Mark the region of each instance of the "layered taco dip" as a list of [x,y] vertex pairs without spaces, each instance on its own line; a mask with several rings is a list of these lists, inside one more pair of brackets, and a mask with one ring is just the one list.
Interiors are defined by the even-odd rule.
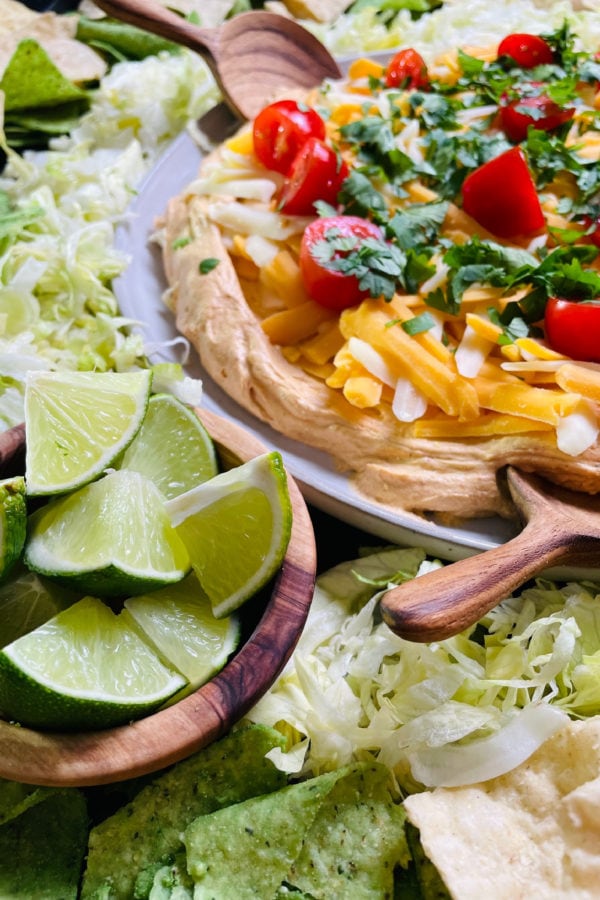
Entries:
[[306,98],[282,97],[204,159],[198,178],[168,206],[164,224],[164,260],[170,288],[167,299],[181,331],[193,342],[208,373],[245,408],[289,437],[328,451],[368,497],[402,509],[464,517],[508,512],[496,483],[496,471],[508,462],[569,487],[594,494],[600,487],[597,402],[600,398],[600,166],[600,63],[594,53],[582,50],[567,23],[548,34],[508,33],[492,45],[454,48],[430,61],[406,46],[384,63],[363,57],[351,63],[346,78],[325,84]]

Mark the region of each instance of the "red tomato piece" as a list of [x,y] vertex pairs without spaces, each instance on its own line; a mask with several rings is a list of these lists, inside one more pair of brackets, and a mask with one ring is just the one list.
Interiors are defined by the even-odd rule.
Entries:
[[549,342],[556,351],[577,360],[593,362],[600,362],[600,299],[590,302],[579,302],[553,297],[547,301],[544,322],[546,335]]
[[592,244],[600,248],[600,216],[594,219],[590,216],[586,216],[583,220],[582,223],[589,232],[581,239],[581,243]]
[[[359,248],[365,238],[382,239],[382,233],[378,226],[368,220],[353,216],[336,216],[316,219],[308,225],[304,232],[301,244],[299,261],[301,274],[305,288],[310,297],[322,306],[339,311],[359,303],[369,293],[360,290],[358,279],[353,275],[346,274],[336,269],[335,265],[323,260],[323,254],[317,245],[321,245],[338,237],[349,238],[354,241],[354,247]],[[333,254],[333,260],[346,256],[349,251],[336,250]]]
[[537,35],[525,33],[515,33],[505,37],[498,45],[497,56],[510,56],[519,67],[528,69],[539,65],[552,63],[554,57],[552,49],[544,39]]
[[311,215],[315,213],[314,203],[319,199],[335,206],[342,183],[348,174],[348,166],[335,151],[323,141],[311,136],[305,142],[296,156],[281,190],[279,198],[279,207],[282,212],[293,215]]
[[508,138],[514,143],[518,143],[526,139],[529,126],[544,131],[552,131],[571,119],[574,114],[574,108],[560,106],[544,94],[534,96],[527,96],[510,100],[505,96],[501,102],[499,112],[500,126]]
[[511,238],[521,235],[528,235],[538,231],[544,226],[545,221],[534,182],[523,152],[519,147],[515,147],[494,158],[469,174],[464,181],[462,191],[464,210],[481,225],[493,234],[502,238]]
[[292,100],[282,100],[273,103],[263,109],[256,117],[253,124],[253,137],[255,154],[263,165],[268,169],[287,174],[298,152],[309,137],[324,139],[326,132],[325,123],[315,110]]
[[412,48],[407,48],[398,52],[392,59],[386,68],[385,81],[386,86],[390,88],[403,87],[424,90],[429,88],[430,82],[426,64],[422,56]]

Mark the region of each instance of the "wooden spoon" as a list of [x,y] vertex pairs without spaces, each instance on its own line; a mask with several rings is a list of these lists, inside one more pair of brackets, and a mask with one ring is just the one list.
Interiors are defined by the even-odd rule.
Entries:
[[202,28],[171,12],[154,0],[97,0],[97,5],[112,17],[152,32],[195,51],[206,61],[229,105],[243,118],[252,119],[266,104],[286,90],[306,90],[319,84],[326,78],[340,78],[341,71],[331,55],[315,36],[291,19],[270,12],[256,11],[236,15],[217,28]]
[[497,547],[451,564],[391,589],[381,599],[382,618],[397,635],[413,641],[424,642],[447,639],[472,625],[526,581],[552,564],[587,566],[600,564],[600,497],[570,491],[509,467],[501,475],[525,527],[516,537]]

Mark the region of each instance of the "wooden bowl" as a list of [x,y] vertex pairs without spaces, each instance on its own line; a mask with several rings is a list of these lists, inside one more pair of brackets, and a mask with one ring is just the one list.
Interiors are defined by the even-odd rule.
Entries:
[[[183,759],[226,733],[269,688],[289,658],[302,631],[311,603],[316,573],[316,550],[312,523],[303,498],[295,482],[288,476],[293,513],[292,534],[284,561],[264,606],[249,623],[250,633],[233,657],[217,675],[190,695],[173,705],[128,725],[93,732],[63,733],[38,731],[0,720],[0,777],[26,783],[51,786],[91,786],[127,779],[156,771]],[[198,414],[215,442],[223,467],[228,468],[265,452],[268,448],[231,421],[204,410],[197,410]],[[0,468],[5,474],[23,470],[24,426],[0,434]],[[241,611],[244,618],[246,606]]]

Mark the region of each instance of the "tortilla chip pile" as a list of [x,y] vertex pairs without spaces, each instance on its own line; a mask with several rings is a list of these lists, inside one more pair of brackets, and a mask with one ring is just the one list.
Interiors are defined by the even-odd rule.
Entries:
[[390,797],[388,769],[377,763],[359,763],[291,785],[265,754],[284,745],[280,733],[264,726],[250,726],[234,732],[146,785],[131,801],[91,830],[81,900],[127,900],[154,897],[201,897],[274,899],[289,892],[315,898],[393,898],[395,868],[408,866],[410,855],[405,837],[405,811]]

